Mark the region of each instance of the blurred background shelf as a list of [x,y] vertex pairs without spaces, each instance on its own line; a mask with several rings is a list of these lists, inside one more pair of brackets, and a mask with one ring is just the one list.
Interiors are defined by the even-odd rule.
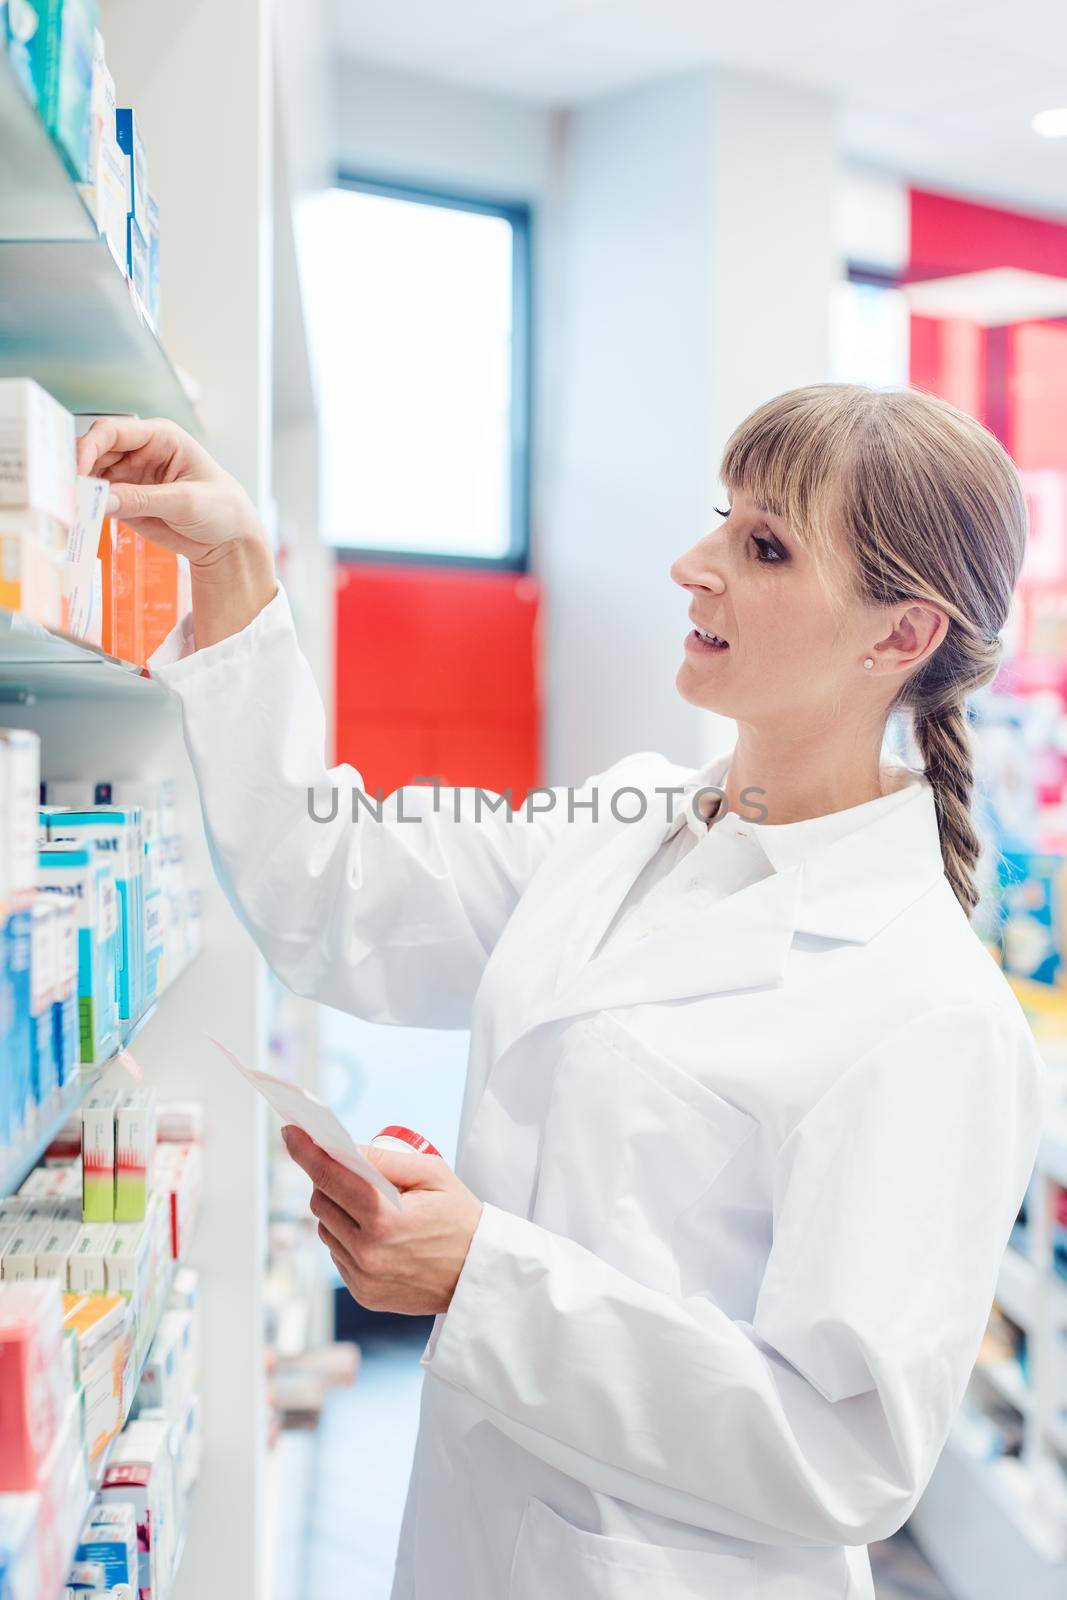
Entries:
[[1007,1315],[1024,1330],[1029,1328],[1033,1314],[1037,1289],[1037,1274],[1031,1262],[1014,1249],[1008,1249],[1005,1253],[999,1274],[996,1299]]

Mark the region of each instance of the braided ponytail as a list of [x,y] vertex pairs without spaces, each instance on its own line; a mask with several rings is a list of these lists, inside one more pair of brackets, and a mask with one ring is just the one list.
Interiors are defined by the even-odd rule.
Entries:
[[965,697],[992,679],[999,667],[1000,642],[984,643],[958,622],[952,621],[941,647],[903,688],[897,704],[911,706],[915,738],[934,797],[945,874],[968,917],[980,901],[975,875],[980,852],[980,841],[971,812],[974,783],[974,760]]
[[994,677],[1000,663],[1000,639],[1025,550],[1027,512],[1019,476],[1003,447],[979,422],[946,402],[918,391],[879,391],[849,384],[823,384],[784,393],[753,413],[728,441],[720,472],[724,484],[744,487],[803,531],[829,594],[842,611],[857,601],[875,608],[923,600],[948,616],[948,629],[931,655],[905,680],[887,712],[903,707],[911,713],[916,741],[934,796],[945,875],[968,918],[978,902],[975,873],[980,847],[971,812],[974,772],[967,714],[967,697]]
[[945,873],[958,899],[968,914],[976,907],[979,897],[974,878],[981,844],[970,811],[974,779],[972,751],[965,710],[957,703],[941,711],[916,711],[914,717],[915,735],[927,777],[933,789]]

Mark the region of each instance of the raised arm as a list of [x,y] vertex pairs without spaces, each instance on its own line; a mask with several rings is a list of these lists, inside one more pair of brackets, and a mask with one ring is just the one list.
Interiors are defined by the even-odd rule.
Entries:
[[382,802],[365,794],[362,775],[349,765],[326,768],[324,710],[309,666],[298,645],[285,592],[276,583],[269,547],[248,496],[186,435],[171,423],[109,420],[96,423],[80,443],[78,469],[111,478],[115,512],[150,539],[190,558],[194,608],[151,658],[150,671],[178,697],[217,875],[231,903],[278,976],[295,991],[377,1022],[464,1028],[488,957],[521,894],[568,817],[562,791],[535,796],[529,809],[492,808],[480,791],[408,786]]

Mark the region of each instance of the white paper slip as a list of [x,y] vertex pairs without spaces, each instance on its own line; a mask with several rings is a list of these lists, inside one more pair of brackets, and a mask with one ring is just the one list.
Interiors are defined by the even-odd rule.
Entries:
[[76,514],[74,523],[68,535],[64,573],[64,584],[69,603],[68,631],[76,638],[88,638],[93,626],[94,577],[98,569],[98,550],[102,525],[110,484],[105,480],[79,475],[76,479]]
[[269,1074],[246,1068],[235,1054],[219,1041],[208,1034],[208,1037],[250,1084],[264,1097],[285,1123],[297,1125],[325,1152],[348,1170],[372,1183],[398,1209],[402,1208],[400,1191],[361,1153],[347,1131],[330,1109],[297,1085]]

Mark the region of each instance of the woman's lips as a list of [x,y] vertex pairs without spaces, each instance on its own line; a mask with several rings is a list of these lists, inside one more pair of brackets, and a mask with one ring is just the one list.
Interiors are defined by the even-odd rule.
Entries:
[[710,654],[725,653],[729,647],[726,642],[720,640],[713,642],[713,639],[705,638],[701,632],[694,628],[686,637],[684,643],[684,648],[697,653]]

